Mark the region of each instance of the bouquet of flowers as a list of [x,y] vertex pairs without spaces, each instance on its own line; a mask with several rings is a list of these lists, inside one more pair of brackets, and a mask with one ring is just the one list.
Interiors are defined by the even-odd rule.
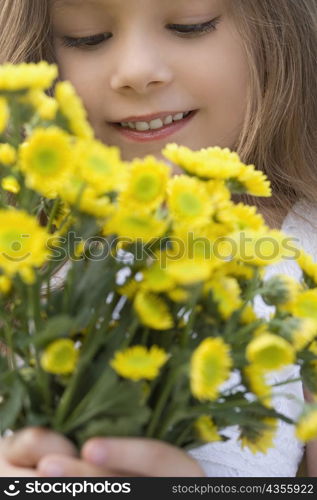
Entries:
[[[62,433],[79,446],[92,436],[144,436],[163,440],[187,449],[206,442],[226,440],[226,428],[238,426],[241,445],[262,453],[271,447],[279,419],[295,425],[297,434],[304,442],[317,436],[317,405],[305,405],[297,423],[275,410],[273,399],[287,397],[287,378],[284,391],[274,394],[271,375],[291,364],[299,366],[302,380],[313,393],[317,392],[317,266],[307,254],[290,245],[290,239],[278,231],[269,229],[255,207],[233,202],[232,194],[247,193],[257,196],[270,196],[270,185],[263,173],[242,162],[236,153],[216,147],[196,151],[174,144],[168,144],[162,152],[164,162],[149,156],[124,163],[117,148],[104,145],[94,137],[83,106],[70,83],[57,81],[57,67],[43,61],[37,64],[3,65],[0,70],[0,338],[7,351],[0,356],[0,431],[36,425],[46,426]],[[296,258],[304,273],[301,283],[281,274],[264,281],[265,267],[284,258]],[[254,309],[255,300],[263,300],[272,309],[269,318],[258,317]],[[173,176],[170,165],[176,165],[182,174]]]

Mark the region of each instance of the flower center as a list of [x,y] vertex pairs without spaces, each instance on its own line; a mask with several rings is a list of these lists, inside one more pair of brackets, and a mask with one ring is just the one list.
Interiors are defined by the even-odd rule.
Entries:
[[199,215],[201,210],[201,205],[200,201],[197,197],[192,194],[187,192],[188,193],[182,193],[179,197],[179,207],[182,213],[186,216],[194,217],[195,216]]
[[135,194],[138,199],[145,202],[149,201],[157,196],[159,192],[159,185],[157,181],[153,177],[149,175],[144,175],[138,180],[135,186]]
[[58,155],[53,151],[49,149],[43,149],[38,152],[35,158],[35,168],[42,173],[51,174],[55,173],[59,165],[58,159]]

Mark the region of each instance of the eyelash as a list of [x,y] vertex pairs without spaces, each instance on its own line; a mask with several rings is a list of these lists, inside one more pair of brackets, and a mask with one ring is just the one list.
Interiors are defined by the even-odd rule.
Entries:
[[[195,24],[191,25],[171,24],[167,28],[175,32],[179,35],[185,37],[192,37],[201,35],[215,30],[220,20],[220,16],[210,21],[203,23]],[[66,37],[62,37],[62,42],[63,46],[68,47],[91,47],[96,46],[105,41],[113,37],[111,34],[99,34],[97,35],[89,36],[80,38]]]

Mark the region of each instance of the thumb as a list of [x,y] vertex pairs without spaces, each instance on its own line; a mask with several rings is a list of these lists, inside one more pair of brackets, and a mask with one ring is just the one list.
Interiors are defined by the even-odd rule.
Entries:
[[73,443],[63,436],[52,431],[41,427],[31,427],[18,431],[10,436],[1,439],[0,451],[2,458],[13,465],[24,467],[35,467],[41,458],[47,454],[56,453],[74,457],[78,455],[77,449]]

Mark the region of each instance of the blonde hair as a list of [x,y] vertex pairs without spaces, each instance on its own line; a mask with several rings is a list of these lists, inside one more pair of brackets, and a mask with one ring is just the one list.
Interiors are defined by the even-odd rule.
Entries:
[[[267,202],[263,199],[244,198],[245,201],[257,204],[260,209],[267,203],[281,209],[289,208],[297,199],[305,198],[314,202],[317,192],[317,92],[317,0],[229,0],[229,7],[244,44],[250,67],[250,93],[245,122],[235,148],[245,162],[252,163],[267,174],[273,186],[273,197]],[[0,62],[9,61],[15,63],[45,60],[54,61],[50,29],[50,0],[0,0]]]

